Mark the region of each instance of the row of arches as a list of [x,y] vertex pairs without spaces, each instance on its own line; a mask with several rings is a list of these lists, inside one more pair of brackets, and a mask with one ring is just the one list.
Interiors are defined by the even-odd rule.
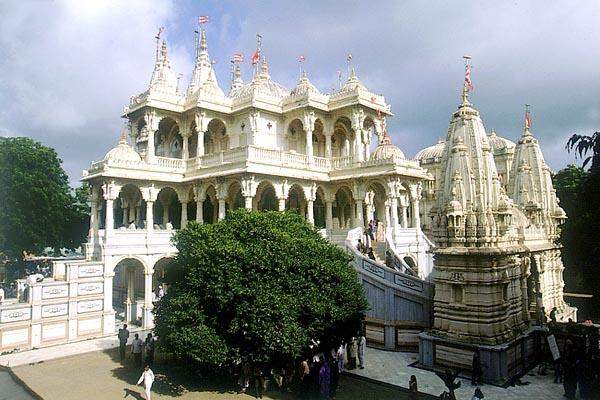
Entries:
[[[265,178],[257,182],[251,181],[256,189],[244,191],[242,187],[247,181],[234,179],[224,183],[205,183],[200,189],[192,187],[176,189],[170,186],[162,187],[150,202],[142,194],[142,190],[149,190],[128,182],[120,188],[113,202],[105,200],[103,187],[96,187],[92,195],[91,235],[97,236],[100,229],[135,230],[143,229],[154,230],[168,230],[184,228],[188,220],[196,220],[201,223],[213,223],[224,217],[227,211],[242,208],[247,208],[260,211],[276,211],[293,210],[306,218],[318,228],[337,229],[348,229],[364,225],[370,220],[379,219],[387,226],[416,227],[418,223],[415,213],[414,202],[389,199],[383,182],[375,181],[366,184],[359,194],[351,189],[350,184],[342,183],[332,188],[314,184],[307,188],[305,184],[295,183],[290,184],[271,181]],[[406,198],[409,190],[404,190]]]
[[[237,129],[228,129],[227,124],[223,120],[216,118],[211,119],[207,126],[207,130],[199,134],[195,120],[187,126],[182,128],[178,122],[172,117],[165,117],[161,119],[155,132],[151,132],[145,117],[141,117],[137,121],[132,123],[132,135],[136,141],[136,150],[143,155],[152,150],[154,156],[182,159],[205,155],[215,154],[236,147],[247,145],[250,121],[242,121]],[[306,134],[307,128],[301,118],[294,118],[288,123],[284,125],[283,135],[278,137],[275,146],[283,150],[303,154],[309,154],[320,157],[343,157],[352,155],[356,140],[371,143],[371,138],[375,131],[375,123],[371,117],[365,117],[362,123],[362,129],[365,134],[358,135],[354,132],[350,118],[342,116],[336,119],[332,125],[332,132],[326,132],[323,120],[317,117],[311,127],[312,133],[310,139]],[[266,126],[270,129],[271,123],[267,122]],[[187,136],[183,131],[191,132]],[[148,140],[150,134],[152,140]]]

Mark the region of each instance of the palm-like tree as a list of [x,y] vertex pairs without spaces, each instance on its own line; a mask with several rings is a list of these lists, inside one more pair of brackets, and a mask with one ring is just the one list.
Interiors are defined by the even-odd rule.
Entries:
[[[592,163],[590,169],[594,171],[600,169],[600,132],[595,132],[591,135],[585,135],[573,134],[569,139],[566,145],[566,149],[570,152],[574,150],[581,159],[587,155],[582,165],[584,169],[591,160]],[[587,154],[591,151],[591,155]]]

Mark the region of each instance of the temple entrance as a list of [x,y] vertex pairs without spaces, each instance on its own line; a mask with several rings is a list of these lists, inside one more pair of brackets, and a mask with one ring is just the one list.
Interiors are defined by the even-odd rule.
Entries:
[[144,282],[144,266],[139,260],[132,258],[128,258],[119,262],[114,270],[115,274],[113,280],[113,296],[112,303],[115,314],[115,318],[125,323],[142,326],[143,320],[144,292],[145,287]]

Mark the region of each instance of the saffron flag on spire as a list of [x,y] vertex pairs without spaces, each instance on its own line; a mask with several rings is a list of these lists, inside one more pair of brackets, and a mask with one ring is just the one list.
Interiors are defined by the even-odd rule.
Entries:
[[158,39],[160,39],[160,35],[164,32],[165,29],[164,26],[161,26],[159,29],[157,34],[155,38]]
[[525,113],[525,127],[527,130],[530,129],[531,125],[531,119],[529,110],[527,109]]
[[232,60],[235,62],[242,62],[244,61],[244,57],[243,53],[235,53],[233,56]]
[[471,69],[469,64],[468,63],[465,67],[465,85],[469,88],[467,89],[471,90],[473,89],[473,85],[471,79],[471,74],[470,69]]
[[205,15],[203,16],[199,16],[198,19],[198,23],[200,24],[204,24],[208,22],[209,22],[209,16]]
[[213,65],[217,63],[217,60],[213,60],[215,59],[211,60],[210,64],[211,62],[211,65]]
[[259,63],[261,55],[261,51],[259,47],[252,56],[251,61],[252,64],[255,65]]
[[299,62],[301,63],[305,61],[305,59],[304,55],[300,55],[298,59]]
[[347,58],[347,62],[350,62],[352,59],[352,53],[348,53]]

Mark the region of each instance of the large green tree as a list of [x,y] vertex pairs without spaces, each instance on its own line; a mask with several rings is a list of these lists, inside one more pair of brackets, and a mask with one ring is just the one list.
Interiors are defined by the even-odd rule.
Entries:
[[[595,284],[600,256],[600,241],[598,233],[600,229],[600,132],[595,132],[590,135],[573,134],[568,141],[566,147],[569,152],[575,152],[577,156],[583,160],[583,168],[570,166],[558,172],[554,180],[558,194],[569,218],[562,229],[561,241],[564,245],[563,256],[566,265],[572,269],[564,275],[568,289],[582,290],[594,294],[593,305],[588,312],[597,314],[597,310],[600,305],[600,287]],[[582,315],[583,318],[591,315]]]
[[85,238],[85,225],[86,217],[84,207],[77,202],[70,189],[67,176],[55,151],[29,138],[21,137],[8,138],[0,137],[0,251],[11,259],[20,258],[24,251],[38,253],[47,245],[56,249],[61,247],[76,248]]
[[200,363],[219,364],[228,362],[243,356],[255,362],[279,362],[300,356],[313,338],[335,342],[340,337],[354,334],[368,305],[354,270],[349,264],[349,258],[343,250],[331,244],[300,216],[294,213],[246,211],[242,209],[228,213],[225,219],[214,224],[200,225],[193,222],[175,235],[174,240],[179,252],[165,276],[168,292],[154,309],[155,330],[163,347],[180,358]]

